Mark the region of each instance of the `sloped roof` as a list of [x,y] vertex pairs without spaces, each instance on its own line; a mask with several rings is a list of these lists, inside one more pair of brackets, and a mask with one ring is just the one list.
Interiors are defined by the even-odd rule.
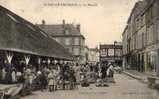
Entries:
[[[84,37],[76,27],[72,24],[64,24],[66,25],[60,24],[43,24],[45,25],[42,24],[38,25],[38,26],[47,33],[52,36],[82,36],[84,39]],[[68,32],[68,34],[64,34],[66,33],[63,31],[67,30]]]
[[57,58],[68,59],[72,58],[69,56],[71,56],[64,48],[64,47],[48,36],[48,34],[43,31],[38,27],[29,22],[13,13],[5,8],[1,6],[0,7],[0,50],[7,50],[20,52],[25,53],[33,54],[43,56],[53,57]]

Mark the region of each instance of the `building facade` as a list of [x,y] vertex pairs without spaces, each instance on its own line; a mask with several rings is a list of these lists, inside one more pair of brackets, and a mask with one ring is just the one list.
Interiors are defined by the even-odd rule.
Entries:
[[113,43],[115,44],[102,44],[99,46],[100,48],[99,47],[100,51],[100,62],[104,64],[108,64],[109,62],[113,62],[118,65],[121,66],[122,64],[122,47],[121,43],[119,44],[116,42]]
[[97,48],[89,48],[88,61],[88,63],[96,64],[99,63],[100,59],[99,61],[99,49]]
[[83,53],[82,57],[83,55],[83,60],[82,58],[80,63],[82,64],[86,64],[88,61],[89,54],[89,50],[88,46],[84,46],[84,50],[82,50],[82,55]]
[[123,61],[124,59],[123,65],[125,68],[129,68],[134,69],[141,72],[153,72],[157,74],[158,74],[159,68],[158,70],[159,54],[159,12],[159,0],[145,0],[141,1],[138,1],[135,5],[133,9],[127,22],[127,25],[123,33]]
[[66,24],[64,19],[62,24],[45,24],[45,21],[42,21],[42,24],[38,25],[39,27],[47,33],[55,40],[62,45],[73,55],[74,59],[80,63],[84,63],[83,62],[85,59],[85,38],[81,33],[80,29],[80,25],[79,24],[75,25],[71,24]]

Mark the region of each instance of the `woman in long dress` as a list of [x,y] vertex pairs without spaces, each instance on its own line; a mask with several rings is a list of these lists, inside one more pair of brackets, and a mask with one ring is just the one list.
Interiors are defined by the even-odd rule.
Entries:
[[11,75],[12,75],[12,81],[14,84],[17,80],[16,79],[16,72],[14,68]]
[[47,76],[44,72],[43,70],[39,76],[39,78],[41,89],[41,91],[44,91],[44,88],[45,90],[48,82],[47,81]]
[[114,68],[112,64],[109,64],[109,68],[107,69],[107,73],[108,77],[113,78],[114,74]]
[[77,84],[81,83],[80,82],[80,66],[76,63],[75,67],[74,65],[74,69],[76,81]]
[[55,91],[55,84],[56,86],[55,82],[56,84],[55,79],[55,73],[53,71],[49,71],[51,72],[48,74],[48,84],[49,90],[50,92]]
[[5,80],[6,72],[5,68],[3,66],[2,73],[2,80],[4,81]]

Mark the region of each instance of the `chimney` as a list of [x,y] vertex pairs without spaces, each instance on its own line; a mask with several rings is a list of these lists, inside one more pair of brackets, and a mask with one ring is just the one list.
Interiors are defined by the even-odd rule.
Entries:
[[63,32],[65,35],[65,20],[63,18],[62,23]]
[[63,18],[62,23],[63,28],[65,28],[65,20]]
[[41,29],[44,29],[45,27],[45,20],[42,20]]
[[45,20],[42,20],[42,25],[45,25]]
[[78,23],[76,27],[79,32],[80,32],[80,23],[79,25]]
[[62,22],[64,26],[65,24],[65,20],[63,18]]

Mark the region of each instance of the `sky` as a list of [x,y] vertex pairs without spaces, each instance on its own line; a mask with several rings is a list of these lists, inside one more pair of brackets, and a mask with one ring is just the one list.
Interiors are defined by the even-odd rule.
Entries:
[[[110,44],[114,42],[115,41],[122,41],[122,33],[126,25],[127,20],[136,1],[140,1],[138,0],[0,0],[0,4],[10,10],[34,24],[40,24],[43,19],[45,20],[46,24],[62,24],[62,20],[65,19],[66,23],[75,24],[81,24],[81,33],[85,36],[86,40],[86,44],[87,46],[92,48],[97,46],[100,44]],[[63,5],[57,5],[58,3],[61,4],[66,4],[65,6]],[[69,4],[73,4],[74,5],[69,5]]]

